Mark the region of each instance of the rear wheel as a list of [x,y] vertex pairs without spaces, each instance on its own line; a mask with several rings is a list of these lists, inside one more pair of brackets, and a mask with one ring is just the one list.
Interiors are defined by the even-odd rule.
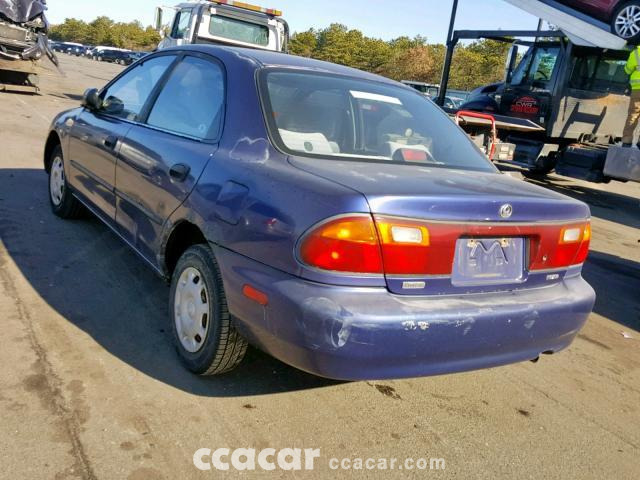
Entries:
[[64,166],[63,156],[61,147],[58,145],[53,150],[50,157],[49,178],[49,197],[52,210],[55,215],[65,219],[76,218],[80,216],[82,212],[82,206],[79,201],[75,198],[68,187]]
[[211,251],[204,245],[195,245],[186,250],[180,259],[172,275],[170,295],[170,313],[176,347],[182,361],[189,370],[200,375],[214,375],[229,371],[236,367],[244,357],[248,344],[239,334],[231,323],[219,268]]
[[640,0],[632,0],[621,4],[615,11],[611,22],[612,32],[631,43],[638,43],[640,40]]

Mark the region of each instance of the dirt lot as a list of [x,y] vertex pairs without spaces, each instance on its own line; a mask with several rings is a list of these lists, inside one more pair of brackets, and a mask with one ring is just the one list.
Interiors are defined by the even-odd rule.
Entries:
[[[330,458],[445,458],[445,471],[387,471],[380,474],[472,478],[638,478],[640,459],[640,185],[614,182],[600,186],[556,177],[539,183],[590,203],[594,218],[592,250],[584,275],[597,291],[598,302],[585,328],[568,350],[540,361],[463,374],[398,381],[343,383],[328,381],[302,373],[254,350],[237,371],[219,378],[198,378],[183,371],[171,345],[166,310],[168,287],[95,218],[65,223],[50,213],[41,156],[49,122],[58,111],[75,106],[85,88],[102,85],[122,67],[63,56],[66,78],[43,78],[41,96],[0,92],[0,320],[3,326],[0,347],[0,478],[85,478],[90,479],[211,478],[219,472],[199,472],[191,461],[197,448],[321,448],[314,472],[296,472],[295,477],[327,478]],[[376,472],[339,472],[368,479]],[[278,469],[273,476],[292,475]]]

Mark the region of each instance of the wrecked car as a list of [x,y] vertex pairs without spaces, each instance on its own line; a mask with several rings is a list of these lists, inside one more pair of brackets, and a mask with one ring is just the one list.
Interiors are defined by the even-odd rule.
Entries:
[[45,16],[46,0],[0,0],[0,83],[5,83],[37,87],[39,70],[37,62],[45,55],[57,66],[57,60],[49,45],[47,35],[49,25]]
[[44,167],[49,176],[48,193],[53,214],[63,218],[79,217],[85,207],[103,221],[159,274],[170,281],[169,317],[178,354],[188,369],[202,375],[223,373],[239,365],[249,342],[292,366],[322,376],[347,380],[410,377],[470,370],[534,359],[564,349],[572,342],[593,308],[596,294],[581,276],[591,236],[589,207],[584,203],[500,173],[464,133],[432,102],[412,88],[382,77],[330,63],[268,51],[209,45],[190,45],[158,51],[131,65],[101,90],[87,90],[81,107],[60,113],[52,123],[44,153]]

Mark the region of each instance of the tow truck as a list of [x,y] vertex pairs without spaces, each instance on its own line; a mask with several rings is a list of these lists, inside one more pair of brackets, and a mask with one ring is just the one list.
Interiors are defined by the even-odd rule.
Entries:
[[[173,7],[157,7],[155,14],[155,28],[164,38],[157,47],[160,49],[187,44],[204,43],[215,43],[284,52],[288,51],[289,27],[280,10],[262,7],[234,0],[202,0],[181,3]],[[163,14],[166,9],[176,12],[168,30],[163,21]]]
[[458,109],[450,112],[461,126],[492,155],[492,159],[503,165],[514,165],[536,173],[546,174],[555,169],[556,173],[593,182],[608,182],[612,179],[640,181],[640,149],[617,147],[626,120],[629,103],[629,81],[624,69],[629,53],[624,40],[612,34],[608,25],[590,18],[552,0],[505,0],[555,24],[557,30],[510,31],[506,30],[487,31],[453,30],[458,0],[454,0],[439,101],[443,105],[454,48],[459,41],[486,38],[511,44],[503,82],[481,87]]

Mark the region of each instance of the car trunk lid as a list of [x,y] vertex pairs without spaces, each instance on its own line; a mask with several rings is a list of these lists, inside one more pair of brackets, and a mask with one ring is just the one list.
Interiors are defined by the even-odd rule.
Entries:
[[500,291],[537,287],[560,281],[571,268],[555,258],[558,240],[564,228],[584,229],[589,217],[589,209],[585,204],[555,192],[497,173],[395,164],[334,160],[322,160],[291,156],[290,161],[296,167],[354,189],[366,197],[378,228],[384,223],[408,226],[423,226],[430,237],[430,246],[424,250],[424,256],[415,258],[416,265],[425,262],[425,268],[418,273],[411,272],[412,266],[390,267],[394,253],[383,246],[386,282],[390,291],[400,294],[452,294]]

